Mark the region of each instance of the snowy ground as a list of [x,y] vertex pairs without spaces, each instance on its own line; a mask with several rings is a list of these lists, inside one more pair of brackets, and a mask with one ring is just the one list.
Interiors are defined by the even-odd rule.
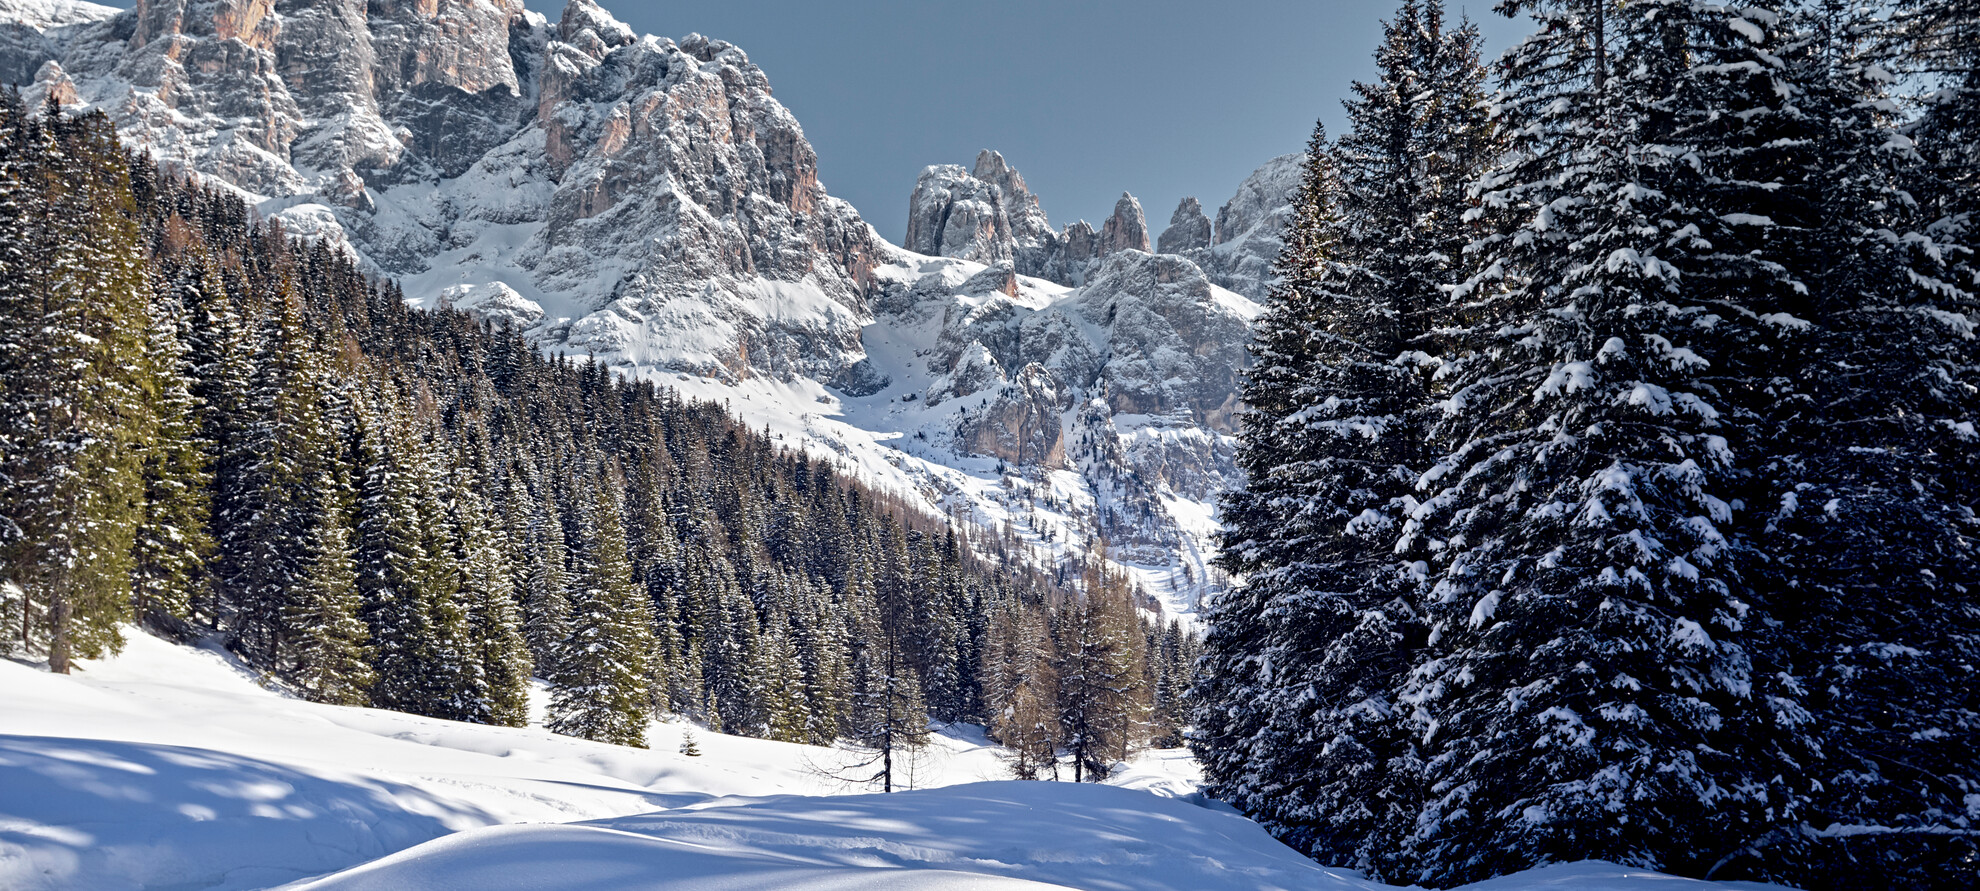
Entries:
[[[1382,889],[1350,873],[1319,867],[1280,845],[1253,824],[1194,792],[1194,766],[1178,752],[1143,755],[1109,786],[1004,781],[996,752],[967,727],[943,734],[915,770],[916,791],[886,796],[867,793],[826,775],[851,757],[846,752],[695,732],[701,757],[679,754],[685,724],[656,723],[648,751],[588,743],[540,730],[480,727],[371,710],[312,705],[271,693],[229,658],[132,633],[126,653],[61,677],[0,659],[0,887],[9,891],[153,889],[750,889],[791,888]],[[1598,864],[1579,863],[1474,886],[1474,891],[1570,888],[1600,891],[1701,891],[1735,886],[1695,883]]]

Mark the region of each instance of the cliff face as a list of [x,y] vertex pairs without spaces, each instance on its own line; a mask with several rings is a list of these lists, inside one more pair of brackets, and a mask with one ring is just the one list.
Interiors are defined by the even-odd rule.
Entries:
[[[731,406],[884,485],[988,522],[1012,522],[1017,478],[1053,478],[1077,491],[1049,497],[1057,513],[1026,508],[1034,543],[1049,550],[1099,531],[1136,562],[1202,583],[1206,525],[1217,492],[1233,480],[1228,433],[1250,320],[1268,283],[1292,157],[1262,167],[1210,223],[1193,198],[1174,214],[1155,254],[1141,204],[1126,193],[1098,228],[1081,220],[1056,231],[1020,173],[995,152],[923,171],[912,193],[905,250],[890,245],[820,183],[816,152],[741,48],[693,34],[677,41],[637,34],[590,0],[571,0],[554,22],[514,0],[141,0],[128,12],[66,0],[0,0],[0,81],[26,85],[26,98],[101,110],[164,161],[239,189],[294,232],[342,242],[422,305],[454,308],[523,329],[547,349],[590,355]],[[990,488],[984,461],[1002,462],[1006,481]]]
[[1217,495],[1238,481],[1231,436],[1252,318],[1271,283],[1270,262],[1278,250],[1274,196],[1284,205],[1283,172],[1269,164],[1220,210],[1226,229],[1215,229],[1195,198],[1184,200],[1161,239],[1161,253],[1150,253],[1149,229],[1139,201],[1125,194],[1098,230],[1082,220],[1055,232],[1021,177],[1000,155],[986,150],[971,171],[953,164],[925,168],[911,195],[907,248],[930,258],[909,270],[891,266],[879,277],[874,306],[881,327],[922,333],[912,352],[918,362],[890,376],[908,381],[926,377],[912,412],[928,441],[955,454],[1076,474],[1092,503],[1084,519],[1129,562],[1164,567],[1200,585],[1204,567],[1189,562],[1211,550],[1206,526],[1190,519],[1212,516]]
[[546,310],[541,336],[602,357],[721,376],[837,379],[860,360],[859,329],[866,319],[860,284],[881,247],[852,207],[828,195],[817,179],[816,156],[795,119],[773,98],[767,77],[736,47],[694,35],[680,42],[637,35],[589,0],[573,0],[554,23],[525,10],[517,0],[142,0],[129,12],[99,9],[63,26],[15,21],[0,48],[0,72],[36,71],[48,85],[72,77],[72,101],[108,112],[126,135],[168,160],[249,192],[298,231],[341,239],[428,303],[447,287],[505,287]]

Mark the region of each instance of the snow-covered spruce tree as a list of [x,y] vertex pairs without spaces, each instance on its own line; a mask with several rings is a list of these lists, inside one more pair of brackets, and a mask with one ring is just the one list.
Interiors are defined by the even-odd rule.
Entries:
[[311,529],[307,532],[299,574],[284,601],[282,623],[295,631],[279,662],[281,672],[307,700],[356,707],[371,704],[367,690],[375,676],[370,667],[369,633],[359,614],[362,601],[358,587],[355,555],[347,518],[349,489],[324,472],[315,483],[319,496],[313,503]]
[[7,431],[0,463],[0,547],[4,547],[5,579],[24,593],[18,630],[23,646],[45,642],[50,670],[66,673],[74,656],[93,657],[122,646],[119,623],[130,618],[129,580],[135,531],[143,519],[142,445],[155,435],[155,418],[146,400],[146,333],[151,329],[147,300],[150,290],[133,212],[128,168],[110,123],[100,113],[66,118],[54,103],[32,116],[15,97],[0,115],[0,229],[8,243],[0,262],[0,328],[6,329],[0,381],[0,428]]
[[1304,544],[1322,532],[1293,526],[1312,488],[1313,471],[1298,437],[1289,434],[1289,419],[1321,399],[1305,380],[1318,357],[1321,326],[1311,293],[1338,240],[1338,187],[1331,147],[1318,126],[1307,146],[1301,186],[1293,195],[1293,211],[1276,268],[1281,280],[1253,327],[1253,364],[1244,381],[1237,462],[1247,475],[1246,484],[1224,498],[1221,562],[1228,571],[1245,576],[1245,582],[1208,603],[1204,651],[1195,688],[1194,732],[1189,740],[1213,791],[1278,832],[1284,825],[1265,812],[1280,773],[1272,765],[1280,753],[1303,759],[1285,740],[1265,699],[1279,688],[1279,676],[1265,655],[1275,646],[1276,606],[1283,593],[1301,590],[1290,568],[1304,563]]
[[211,526],[211,444],[202,435],[201,403],[191,392],[193,370],[184,337],[188,324],[185,308],[171,288],[154,279],[147,353],[150,382],[146,395],[157,418],[157,433],[142,444],[145,515],[136,533],[131,582],[135,616],[155,628],[183,629],[195,602],[205,594],[209,581],[207,563],[214,549]]
[[1384,878],[1447,886],[1557,860],[1596,858],[1696,875],[1797,815],[1800,791],[1779,767],[1804,754],[1790,728],[1805,715],[1790,687],[1755,669],[1749,551],[1731,532],[1754,422],[1745,395],[1764,385],[1772,358],[1759,350],[1777,331],[1750,306],[1795,286],[1774,258],[1746,251],[1744,229],[1771,213],[1771,189],[1747,178],[1746,151],[1766,138],[1746,116],[1779,101],[1779,64],[1769,31],[1780,15],[1762,3],[1733,7],[1683,0],[1521,0],[1499,8],[1530,13],[1541,29],[1503,59],[1497,114],[1512,142],[1506,160],[1479,179],[1478,195],[1494,231],[1471,246],[1478,272],[1452,292],[1448,393],[1435,434],[1450,450],[1419,482],[1425,499],[1406,525],[1399,546],[1427,549],[1432,585],[1422,606],[1431,631],[1400,693],[1428,797],[1372,869]]
[[806,690],[808,725],[806,742],[816,745],[829,745],[837,738],[850,706],[851,685],[846,611],[835,603],[831,591],[815,584],[807,584],[807,597],[802,602],[804,620],[793,623]]
[[250,392],[242,407],[243,430],[231,438],[227,467],[236,477],[216,518],[218,582],[223,597],[233,605],[228,624],[234,647],[256,665],[275,666],[282,662],[288,646],[302,630],[285,622],[290,594],[303,574],[306,547],[322,513],[338,508],[320,503],[339,496],[322,483],[335,480],[336,441],[324,406],[330,383],[286,276],[279,283],[261,333]]
[[1766,559],[1754,575],[1764,581],[1751,624],[1768,637],[1769,668],[1788,676],[1810,714],[1801,731],[1811,752],[1791,767],[1812,781],[1799,820],[1728,855],[1718,874],[1768,878],[1808,888],[1951,887],[1972,879],[1977,853],[1971,795],[1980,790],[1980,693],[1971,676],[1980,659],[1980,527],[1973,514],[1980,414],[1973,367],[1976,297],[1973,281],[1958,269],[1971,254],[1941,202],[1911,200],[1921,170],[1944,172],[1895,131],[1887,89],[1889,62],[1874,53],[1855,4],[1814,0],[1783,25],[1781,80],[1792,100],[1746,118],[1767,134],[1748,166],[1772,186],[1773,209],[1747,241],[1783,263],[1800,285],[1755,308],[1779,323],[1770,356],[1777,370],[1758,396],[1764,457],[1744,519]]
[[[1352,129],[1330,148],[1316,135],[1280,268],[1283,280],[1259,329],[1239,462],[1248,470],[1247,486],[1227,499],[1224,568],[1245,579],[1212,613],[1196,743],[1213,783],[1287,842],[1329,862],[1366,866],[1387,841],[1373,830],[1385,820],[1402,819],[1417,786],[1408,778],[1409,748],[1393,696],[1424,633],[1411,604],[1422,555],[1395,547],[1418,476],[1430,460],[1424,436],[1431,402],[1425,373],[1440,348],[1431,337],[1467,237],[1465,190],[1497,145],[1483,107],[1477,33],[1469,27],[1446,31],[1440,6],[1407,2],[1386,26],[1374,83],[1358,83],[1347,106]],[[1227,718],[1209,712],[1240,712],[1251,725],[1204,733]],[[1233,668],[1257,677],[1228,687]]]
[[545,677],[554,672],[554,656],[557,644],[568,635],[569,601],[569,578],[566,562],[568,552],[563,524],[553,498],[538,499],[531,497],[523,510],[522,549],[525,561],[523,607],[525,637],[537,672]]
[[753,601],[736,583],[728,560],[714,560],[713,586],[703,673],[703,682],[724,732],[740,735],[752,735],[760,732],[762,724],[758,679],[755,675],[761,624]]
[[581,568],[573,585],[569,636],[557,646],[548,727],[554,732],[622,745],[643,747],[650,708],[646,684],[646,663],[652,644],[650,604],[632,582],[616,487],[603,480],[589,488],[591,497],[579,510]]
[[1052,643],[1041,612],[1006,602],[994,610],[985,656],[982,698],[989,712],[989,732],[1007,750],[1006,761],[1016,779],[1039,780],[1048,772],[1056,779],[1061,735],[1057,697],[1059,683],[1052,656]]
[[[867,756],[847,768],[842,778],[857,782],[878,783],[883,792],[891,792],[908,781],[913,760],[928,740],[928,711],[908,642],[903,640],[912,593],[899,578],[875,578],[887,551],[898,551],[899,529],[867,521],[859,524],[858,532],[868,537],[868,545],[848,571],[847,592],[855,613],[850,622],[852,638],[861,645],[852,658],[850,685],[852,694],[842,735]],[[871,541],[875,536],[893,538],[895,548]]]
[[782,613],[773,613],[764,634],[759,639],[755,673],[759,680],[765,738],[789,742],[805,742],[809,739],[810,717],[802,671],[796,648],[792,641],[788,619]]
[[457,478],[451,483],[454,532],[461,593],[475,661],[481,681],[482,700],[474,720],[504,726],[525,726],[527,722],[527,685],[532,666],[515,595],[515,576],[508,562],[506,542],[486,501]]
[[[1905,130],[1924,162],[1915,166],[1904,183],[1921,206],[1934,240],[1970,245],[1980,240],[1980,6],[1968,0],[1898,0],[1896,12],[1882,30],[1884,64],[1925,89],[1916,99],[1920,114]],[[1952,259],[1969,277],[1980,273],[1980,258],[1963,251]],[[1867,19],[1859,6],[1840,11],[1854,24]]]
[[398,399],[385,398],[379,407],[360,413],[361,446],[359,460],[362,472],[357,511],[359,584],[364,596],[363,614],[370,633],[376,679],[371,689],[372,702],[379,707],[449,719],[472,720],[477,715],[479,666],[474,659],[464,611],[459,602],[459,576],[452,555],[435,458]]

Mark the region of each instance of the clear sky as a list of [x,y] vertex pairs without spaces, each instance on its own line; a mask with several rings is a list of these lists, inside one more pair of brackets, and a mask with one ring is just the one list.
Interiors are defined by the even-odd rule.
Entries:
[[[696,32],[735,43],[765,70],[780,101],[795,113],[820,157],[820,178],[831,193],[851,201],[883,236],[898,243],[904,236],[908,199],[919,170],[932,163],[970,164],[981,148],[996,148],[1022,172],[1056,227],[1082,217],[1099,225],[1123,190],[1139,196],[1157,236],[1184,195],[1196,195],[1211,215],[1265,159],[1300,149],[1316,118],[1338,133],[1351,80],[1373,78],[1372,54],[1395,0],[821,0],[597,0],[636,31],[677,38]],[[1490,60],[1530,29],[1490,11],[1495,0],[1448,0],[1448,9],[1480,23]],[[529,7],[557,21],[564,0],[525,0]],[[128,9],[131,0],[101,0]]]
[[[1268,158],[1300,149],[1316,118],[1337,133],[1350,80],[1371,78],[1380,21],[1396,7],[1393,0],[946,0],[598,0],[637,31],[679,39],[692,31],[736,43],[765,71],[779,100],[794,112],[819,154],[820,178],[830,192],[852,202],[889,241],[903,240],[908,201],[917,174],[926,164],[970,164],[980,148],[996,148],[1022,172],[1056,227],[1082,217],[1099,224],[1124,189],[1142,199],[1153,235],[1161,232],[1182,196],[1197,195],[1212,216],[1246,175]],[[1490,11],[1493,0],[1452,0],[1448,8],[1479,20],[1490,59],[1529,30]],[[556,20],[562,0],[529,0],[530,7]]]

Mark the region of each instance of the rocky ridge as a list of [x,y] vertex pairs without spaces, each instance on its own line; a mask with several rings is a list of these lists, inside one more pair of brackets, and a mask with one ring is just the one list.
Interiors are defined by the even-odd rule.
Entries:
[[337,240],[403,285],[410,299],[523,328],[547,349],[590,355],[732,407],[873,480],[987,524],[1015,525],[1047,552],[1099,532],[1154,585],[1202,584],[1211,503],[1231,478],[1229,424],[1248,322],[1268,281],[1288,164],[1268,163],[1223,207],[1205,245],[1201,205],[1184,202],[1155,254],[1140,203],[1126,194],[1098,229],[1082,221],[1055,231],[1017,170],[988,150],[970,167],[929,167],[914,189],[906,251],[889,244],[819,182],[816,154],[760,69],[735,46],[693,34],[679,41],[637,34],[590,0],[570,0],[555,23],[512,0],[143,0],[128,12],[64,0],[0,0],[0,80],[26,85],[25,98],[100,110],[162,160],[238,189],[294,232]]

